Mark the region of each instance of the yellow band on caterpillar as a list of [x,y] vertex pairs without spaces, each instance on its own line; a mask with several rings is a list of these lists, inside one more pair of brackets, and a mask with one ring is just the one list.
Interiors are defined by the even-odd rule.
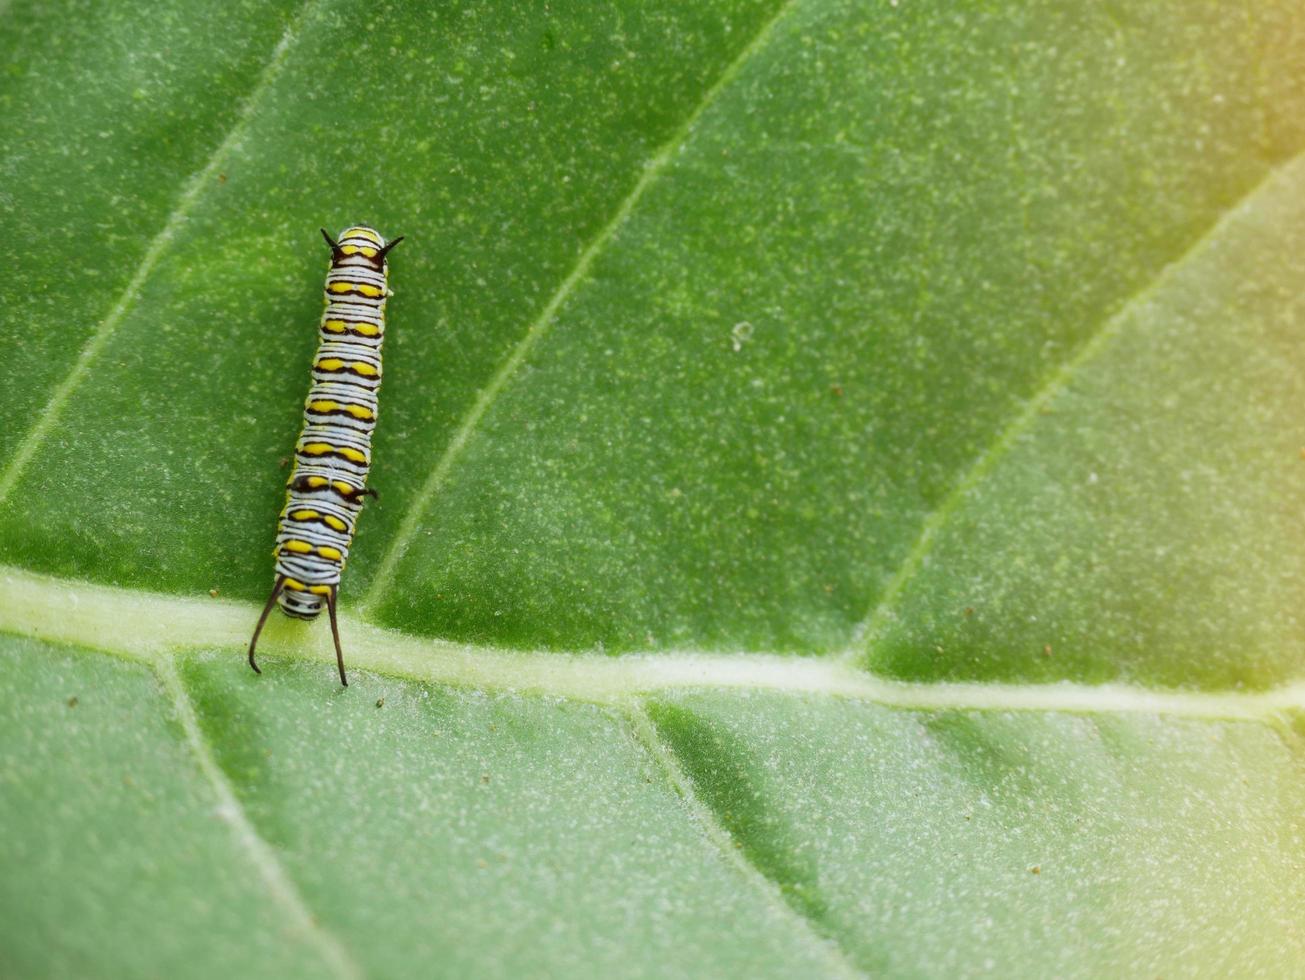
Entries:
[[340,240],[360,237],[374,242],[379,245],[381,242],[380,236],[373,230],[364,226],[354,226],[341,233]]
[[343,411],[357,419],[368,420],[374,418],[374,413],[364,406],[352,404],[345,404],[327,399],[308,402],[307,407],[310,411],[321,413],[327,413],[339,411]]
[[359,450],[346,446],[336,446],[326,443],[315,443],[305,443],[298,451],[304,454],[314,456],[329,454],[336,454],[351,461],[362,464],[367,463],[367,456]]
[[328,290],[335,294],[356,293],[371,298],[376,298],[382,295],[382,290],[378,287],[373,285],[341,281],[328,284]]
[[377,367],[367,362],[347,362],[340,358],[333,357],[318,359],[314,364],[314,369],[330,372],[338,372],[346,368],[356,374],[366,377],[376,377],[379,373]]

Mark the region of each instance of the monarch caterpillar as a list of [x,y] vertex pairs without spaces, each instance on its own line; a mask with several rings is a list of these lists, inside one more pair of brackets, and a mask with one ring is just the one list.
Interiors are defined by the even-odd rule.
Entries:
[[325,287],[326,299],[301,435],[296,445],[294,466],[287,482],[286,501],[280,515],[275,549],[275,584],[258,620],[249,648],[248,660],[255,673],[262,673],[254,659],[257,640],[274,604],[291,617],[310,620],[318,617],[324,604],[328,610],[341,683],[348,687],[337,625],[338,587],[364,497],[377,495],[365,486],[371,459],[371,435],[376,423],[388,275],[387,254],[403,237],[387,243],[379,233],[366,226],[351,226],[334,241],[324,229],[320,230],[332,252]]

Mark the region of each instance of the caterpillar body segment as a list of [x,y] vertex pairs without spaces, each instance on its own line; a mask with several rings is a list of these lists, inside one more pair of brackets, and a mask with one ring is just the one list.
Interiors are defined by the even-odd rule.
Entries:
[[254,656],[258,637],[274,604],[291,617],[312,620],[325,608],[330,618],[341,684],[347,685],[336,615],[337,591],[365,496],[376,494],[365,486],[371,463],[371,439],[378,417],[378,393],[382,377],[381,350],[385,327],[385,305],[389,294],[387,254],[402,238],[387,243],[379,233],[367,226],[350,226],[333,241],[323,228],[322,233],[332,251],[325,287],[326,304],[319,328],[319,345],[313,362],[303,428],[298,441],[274,547],[276,581],[255,629],[249,648],[249,666],[260,673]]

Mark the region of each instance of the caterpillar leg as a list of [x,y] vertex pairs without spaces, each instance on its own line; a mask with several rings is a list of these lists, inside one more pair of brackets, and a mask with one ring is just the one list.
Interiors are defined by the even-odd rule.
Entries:
[[257,665],[255,659],[255,651],[257,640],[276,601],[285,584],[286,576],[282,575],[277,577],[274,587],[262,611],[249,646],[248,661],[255,673],[261,674],[261,670]]
[[339,635],[337,619],[337,605],[338,587],[333,587],[327,596],[327,604],[330,622],[337,658],[337,663],[341,682],[343,686],[348,687]]

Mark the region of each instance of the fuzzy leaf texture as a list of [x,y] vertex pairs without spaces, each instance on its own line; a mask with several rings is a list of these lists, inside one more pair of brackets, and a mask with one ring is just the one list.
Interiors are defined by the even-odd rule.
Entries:
[[[1290,976],[1305,960],[1305,430],[1305,14],[1295,2],[1092,4],[818,0],[544,4],[15,0],[0,7],[0,206],[9,253],[0,294],[0,974],[9,977]],[[341,591],[349,689],[335,683],[327,624],[271,620],[257,678],[242,653],[272,579],[271,540],[307,382],[327,256],[317,232],[360,221],[397,237],[373,485]]]

